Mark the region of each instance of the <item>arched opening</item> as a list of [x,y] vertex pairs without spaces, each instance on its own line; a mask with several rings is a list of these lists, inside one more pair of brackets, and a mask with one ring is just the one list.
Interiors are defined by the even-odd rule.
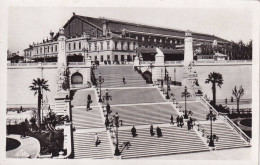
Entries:
[[83,84],[83,78],[82,74],[81,74],[78,72],[74,73],[71,77],[71,84]]

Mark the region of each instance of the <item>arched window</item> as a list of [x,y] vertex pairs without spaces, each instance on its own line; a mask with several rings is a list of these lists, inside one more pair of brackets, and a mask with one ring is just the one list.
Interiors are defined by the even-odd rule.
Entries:
[[83,84],[83,77],[81,73],[78,72],[74,73],[71,77],[71,84]]

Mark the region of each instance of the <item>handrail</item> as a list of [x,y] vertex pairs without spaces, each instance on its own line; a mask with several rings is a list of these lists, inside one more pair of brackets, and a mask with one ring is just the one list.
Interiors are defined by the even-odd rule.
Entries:
[[[198,127],[198,131],[199,131],[201,132],[203,137],[205,137],[205,135],[209,135],[209,134],[204,127],[200,124],[198,120],[194,120],[194,125],[197,126]],[[201,129],[199,130],[199,128],[197,125],[200,125]],[[204,130],[204,134],[205,134],[204,136],[202,130]],[[198,124],[196,125],[196,121]]]
[[235,123],[234,125],[234,122],[227,117],[228,116],[223,115],[227,122],[228,123],[229,123],[231,127],[235,129],[237,132],[238,133],[250,144],[251,142],[251,138],[248,137]]
[[207,106],[212,109],[213,113],[218,117],[219,116],[219,112],[211,105],[207,102],[209,101],[206,101],[204,97],[201,96],[200,98],[202,102],[203,103]]

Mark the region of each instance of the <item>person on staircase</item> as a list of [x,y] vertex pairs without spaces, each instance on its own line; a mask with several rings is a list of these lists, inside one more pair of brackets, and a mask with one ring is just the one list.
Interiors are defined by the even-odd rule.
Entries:
[[101,143],[101,142],[98,135],[97,134],[96,132],[94,137],[95,143],[96,148],[97,146],[97,145]]
[[91,100],[91,96],[92,95],[88,94],[87,99],[87,111],[90,110],[91,110],[90,105],[93,101]]
[[150,128],[150,132],[151,136],[154,136],[153,127],[153,125],[151,125]]
[[158,126],[156,129],[158,138],[162,136],[162,132],[160,128]]
[[137,136],[136,130],[137,129],[133,126],[131,130],[133,138]]
[[107,131],[109,129],[109,125],[110,123],[108,117],[108,115],[106,115],[105,123],[106,129]]
[[170,120],[170,124],[174,125],[173,118],[173,116],[171,114]]
[[193,128],[193,118],[192,120],[191,116],[189,120],[191,129]]
[[178,128],[180,125],[180,119],[179,114],[176,119],[177,124]]
[[123,84],[126,84],[125,78],[123,76]]
[[180,123],[181,129],[184,124],[183,120],[183,116],[181,116],[180,119]]

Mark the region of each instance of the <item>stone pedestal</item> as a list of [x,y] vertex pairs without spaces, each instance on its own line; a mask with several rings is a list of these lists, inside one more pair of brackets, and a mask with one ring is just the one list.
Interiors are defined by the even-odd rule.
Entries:
[[134,60],[134,66],[139,66],[140,65],[140,61],[138,57],[136,56]]
[[156,48],[157,54],[155,56],[155,63],[152,75],[153,82],[157,81],[159,79],[164,79],[165,65],[164,55],[162,51],[158,48]]

